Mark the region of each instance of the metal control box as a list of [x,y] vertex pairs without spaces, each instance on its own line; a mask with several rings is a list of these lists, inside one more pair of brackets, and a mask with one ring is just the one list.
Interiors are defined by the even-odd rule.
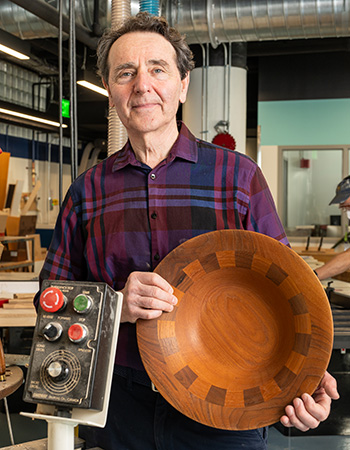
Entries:
[[63,408],[90,408],[102,411],[104,401],[106,380],[108,375],[108,363],[111,356],[111,350],[114,322],[120,309],[122,298],[111,288],[107,284],[100,282],[74,282],[45,280],[42,285],[39,305],[30,358],[30,363],[25,385],[23,399],[28,402],[59,405]]

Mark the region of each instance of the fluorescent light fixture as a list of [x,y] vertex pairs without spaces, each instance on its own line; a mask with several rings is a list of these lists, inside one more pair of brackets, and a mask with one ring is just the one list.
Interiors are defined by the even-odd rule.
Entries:
[[12,49],[2,44],[0,44],[0,51],[8,54],[18,59],[22,60],[26,60],[30,59],[30,57]]
[[107,90],[85,80],[79,80],[81,81],[77,81],[77,84],[94,91],[98,93],[107,97],[108,97],[108,93]]
[[[21,118],[28,120],[45,124],[50,125],[56,127],[60,127],[60,123],[58,122],[53,121],[34,116],[25,114],[19,112],[6,109],[2,108],[0,108],[0,113],[5,114],[16,117]],[[67,124],[62,124],[62,128],[67,128]]]

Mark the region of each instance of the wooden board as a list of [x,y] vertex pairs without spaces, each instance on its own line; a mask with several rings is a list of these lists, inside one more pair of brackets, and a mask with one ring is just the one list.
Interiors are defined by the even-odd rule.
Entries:
[[[27,272],[8,272],[4,273],[0,272],[0,283],[5,282],[16,282],[27,281],[38,282],[39,277],[39,273],[37,272],[31,272],[33,273]],[[1,296],[3,296],[3,292],[2,291]],[[7,291],[5,295],[8,295]],[[1,288],[1,283],[0,286]]]
[[0,212],[0,236],[3,235],[4,235],[6,227],[7,222],[8,214],[1,211]]
[[[34,239],[34,259],[35,261],[42,260],[43,258],[43,252],[42,254],[40,235],[38,234],[30,234],[25,237],[33,237]],[[30,259],[32,255],[32,241],[28,241],[27,244],[27,254]]]
[[24,181],[25,180],[17,180],[15,189],[13,195],[11,206],[10,213],[13,216],[19,216],[20,214],[20,203],[23,189]]
[[35,234],[36,225],[37,217],[36,215],[29,215],[25,216],[8,216],[7,222],[6,229],[7,236],[23,236]]
[[0,153],[0,209],[1,211],[4,207],[6,199],[7,188],[8,172],[10,156],[10,153],[5,152],[1,152],[3,153]]
[[9,302],[4,304],[3,307],[3,309],[25,309],[32,310],[34,307],[33,303],[27,302],[13,302],[9,301]]
[[316,247],[311,247],[307,250],[304,249],[306,248],[300,247],[294,247],[293,245],[292,249],[298,254],[303,257],[304,256],[311,256],[320,261],[323,263],[325,263],[332,259],[332,258],[338,254],[334,251],[334,249],[321,249],[319,252]]
[[17,299],[32,298],[32,300],[35,294],[31,293],[14,293],[13,296],[14,299]]
[[21,260],[23,261],[15,262],[0,262],[0,269],[5,270],[12,270],[16,268],[29,267],[31,268],[32,266],[32,261],[30,260]]
[[6,310],[3,308],[1,308],[0,311],[0,316],[6,317],[10,317],[16,315],[24,315],[26,316],[35,314],[36,316],[36,310],[35,313],[29,308],[21,308],[20,311],[16,311],[16,312]]
[[41,188],[41,184],[40,180],[38,180],[31,193],[26,203],[22,209],[21,210],[21,215],[25,215],[28,212],[32,205],[40,188]]
[[0,327],[24,327],[28,326],[30,327],[35,326],[36,320],[36,311],[34,308],[30,309],[29,308],[25,309],[23,308],[14,310],[8,309],[0,308]]

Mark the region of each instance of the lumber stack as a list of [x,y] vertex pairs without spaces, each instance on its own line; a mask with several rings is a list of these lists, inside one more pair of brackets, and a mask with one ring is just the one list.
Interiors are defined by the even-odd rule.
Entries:
[[4,327],[25,326],[35,326],[36,318],[36,311],[33,305],[34,293],[16,293],[14,294],[1,294],[3,298],[0,298],[0,326]]

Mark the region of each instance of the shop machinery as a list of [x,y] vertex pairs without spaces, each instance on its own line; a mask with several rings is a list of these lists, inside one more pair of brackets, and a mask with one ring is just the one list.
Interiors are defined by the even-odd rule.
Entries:
[[24,401],[38,404],[36,413],[20,413],[33,418],[46,420],[48,424],[48,450],[74,449],[74,426],[81,424],[93,426],[105,427],[120,320],[123,296],[120,292],[116,292],[106,284],[101,282],[59,281],[45,280],[42,286],[31,351],[29,368],[24,389]]

